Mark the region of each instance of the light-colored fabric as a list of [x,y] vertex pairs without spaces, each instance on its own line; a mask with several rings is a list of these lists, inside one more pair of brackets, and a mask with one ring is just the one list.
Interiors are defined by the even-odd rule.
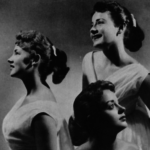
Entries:
[[116,94],[119,100],[120,104],[124,105],[125,106],[127,110],[127,114],[128,128],[127,128],[118,135],[118,138],[120,138],[124,140],[135,144],[139,146],[140,149],[145,150],[149,150],[150,144],[150,128],[149,111],[148,109],[140,98],[138,94],[139,89],[143,81],[149,73],[147,69],[145,69],[142,65],[138,64],[132,64],[120,69],[104,80],[112,81],[111,82],[115,84],[116,90]]
[[[138,145],[139,149],[142,150],[149,150],[150,148],[150,123],[149,116],[150,112],[138,95],[139,90],[142,83],[148,74],[150,72],[140,64],[136,63],[137,64],[131,64],[119,69],[104,80],[110,81],[115,84],[116,94],[120,103],[121,104],[126,107],[127,113],[127,117],[128,127],[124,130],[118,134],[118,138],[119,138],[128,142]],[[95,78],[95,80],[99,80],[100,79],[96,79],[98,76],[96,73],[93,63],[92,58],[92,52],[91,55],[91,59],[86,59],[90,62],[84,62],[84,71],[86,68],[86,76],[89,73],[88,79],[92,78],[90,79],[92,80],[88,82],[90,83],[95,81],[93,79]],[[86,64],[90,64],[88,65],[86,67]],[[97,77],[92,77],[93,76],[91,75],[95,76]]]
[[3,121],[3,126],[2,128],[4,136],[11,150],[36,150],[35,139],[31,129],[31,124],[33,119],[37,114],[41,113],[45,113],[55,119],[56,126],[58,133],[58,148],[59,146],[59,134],[60,130],[63,126],[62,118],[60,116],[59,110],[57,106],[57,103],[50,101],[40,101],[32,102],[32,103],[21,106],[24,100],[24,97],[22,97],[14,106],[6,116]]

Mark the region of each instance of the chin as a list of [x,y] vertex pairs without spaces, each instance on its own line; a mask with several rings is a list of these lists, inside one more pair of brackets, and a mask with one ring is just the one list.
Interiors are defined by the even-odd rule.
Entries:
[[101,44],[93,43],[93,47],[97,48],[101,47]]
[[11,72],[10,71],[10,76],[13,77],[15,77],[15,73]]
[[13,77],[17,78],[18,77],[14,74],[10,74],[11,77]]
[[122,130],[126,128],[128,126],[127,123],[128,122],[122,122],[120,126],[120,127]]
[[19,78],[17,73],[13,72],[11,72],[10,75],[12,77]]
[[104,43],[102,42],[97,41],[93,42],[93,47],[98,48],[102,48],[104,45]]
[[119,132],[123,130],[128,126],[126,121],[122,121],[124,122],[119,122],[113,126],[115,127],[113,128],[117,128],[115,129]]

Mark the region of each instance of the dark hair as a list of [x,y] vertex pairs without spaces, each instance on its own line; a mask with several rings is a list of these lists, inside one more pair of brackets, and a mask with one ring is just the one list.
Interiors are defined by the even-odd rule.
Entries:
[[41,62],[39,68],[39,72],[41,80],[41,81],[45,82],[46,79],[49,74],[53,73],[53,83],[55,83],[56,84],[61,82],[64,78],[69,70],[69,67],[66,66],[67,61],[67,57],[64,51],[62,51],[54,47],[54,46],[50,40],[39,32],[34,30],[30,30],[28,31],[20,31],[16,36],[16,44],[22,48],[24,50],[32,54],[39,54],[41,57]]
[[118,3],[114,1],[100,1],[102,2],[98,2],[94,5],[94,9],[92,15],[96,12],[104,12],[109,11],[112,19],[115,25],[116,26],[122,28],[126,25],[126,30],[124,34],[124,44],[127,49],[133,52],[138,51],[142,45],[142,41],[144,40],[144,33],[137,23],[137,22],[134,17],[126,8],[122,6]]
[[70,117],[69,122],[69,129],[72,141],[74,145],[78,146],[82,144],[87,141],[87,140],[90,136],[94,135],[99,127],[98,125],[98,128],[95,126],[99,124],[95,122],[99,120],[96,118],[99,118],[101,107],[101,103],[103,92],[103,90],[109,90],[113,92],[115,92],[115,88],[113,84],[111,82],[107,81],[98,81],[94,83],[92,83],[88,86],[77,96],[74,102],[73,108],[74,110],[74,117]]

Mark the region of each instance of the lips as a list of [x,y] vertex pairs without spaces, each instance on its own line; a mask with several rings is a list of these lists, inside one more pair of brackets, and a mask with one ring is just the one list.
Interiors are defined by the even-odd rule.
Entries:
[[10,65],[10,68],[14,68],[14,66],[12,65]]
[[98,35],[93,35],[92,38],[94,40],[98,39],[102,37],[102,34],[96,34]]
[[126,116],[122,116],[122,118],[121,116],[119,120],[124,121],[126,121]]

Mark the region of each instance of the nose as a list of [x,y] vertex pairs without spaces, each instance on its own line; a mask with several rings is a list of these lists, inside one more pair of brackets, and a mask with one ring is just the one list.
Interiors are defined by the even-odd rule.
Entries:
[[11,63],[9,64],[13,63],[12,56],[8,59],[8,63]]
[[94,35],[99,31],[93,26],[90,31],[91,34]]
[[126,109],[126,108],[120,105],[118,105],[119,113],[120,114],[124,113]]

